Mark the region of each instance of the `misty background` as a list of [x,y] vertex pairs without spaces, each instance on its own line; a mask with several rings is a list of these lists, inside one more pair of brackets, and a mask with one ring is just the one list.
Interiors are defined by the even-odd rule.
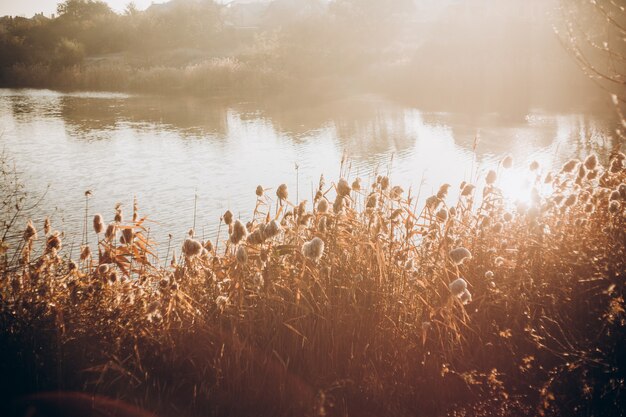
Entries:
[[200,96],[276,97],[282,95],[328,98],[359,93],[375,93],[422,108],[523,113],[530,108],[568,109],[606,107],[607,95],[585,76],[555,31],[570,19],[557,0],[511,0],[504,2],[480,0],[437,1],[427,0],[402,0],[387,2],[372,0],[292,0],[215,2],[211,0],[176,0],[148,5],[144,2],[130,3],[121,11],[119,2],[68,0],[59,4],[54,13],[39,13],[30,18],[5,16],[0,19],[0,86],[195,95]]

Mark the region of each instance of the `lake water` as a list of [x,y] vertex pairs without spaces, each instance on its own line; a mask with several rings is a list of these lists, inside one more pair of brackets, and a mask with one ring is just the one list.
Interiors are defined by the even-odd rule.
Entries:
[[[551,113],[535,110],[520,115],[426,112],[372,96],[359,96],[304,105],[287,101],[269,103],[208,101],[178,98],[162,98],[103,93],[61,93],[45,90],[0,90],[0,145],[14,161],[28,189],[37,194],[49,188],[42,205],[34,215],[38,223],[46,215],[50,215],[55,229],[64,230],[80,244],[84,210],[84,192],[91,189],[90,214],[101,212],[107,221],[113,219],[115,203],[121,202],[127,218],[131,215],[133,198],[137,198],[141,215],[149,215],[152,237],[163,243],[170,232],[178,242],[184,238],[194,219],[194,203],[197,208],[196,231],[199,237],[214,237],[221,213],[228,209],[246,221],[250,218],[256,202],[255,189],[259,184],[272,189],[267,193],[274,198],[276,187],[282,183],[288,184],[291,201],[311,199],[312,189],[317,186],[320,174],[325,174],[327,184],[337,180],[343,153],[349,158],[351,176],[363,177],[365,185],[373,172],[390,173],[392,181],[407,190],[413,185],[414,195],[421,183],[421,197],[427,197],[443,183],[456,184],[494,168],[505,154],[512,154],[516,162],[515,168],[504,175],[501,183],[512,198],[523,198],[528,161],[537,160],[545,170],[558,166],[566,159],[595,151],[601,152],[613,146],[612,132],[616,125],[610,110],[603,114]],[[474,152],[473,147],[476,137],[480,138]]]

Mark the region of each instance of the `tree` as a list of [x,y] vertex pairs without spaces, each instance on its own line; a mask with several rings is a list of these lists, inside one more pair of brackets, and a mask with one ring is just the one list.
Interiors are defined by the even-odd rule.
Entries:
[[620,5],[618,0],[560,0],[559,7],[562,18],[562,26],[555,29],[563,45],[571,54],[584,72],[599,86],[611,94],[616,102],[626,103],[626,7]]

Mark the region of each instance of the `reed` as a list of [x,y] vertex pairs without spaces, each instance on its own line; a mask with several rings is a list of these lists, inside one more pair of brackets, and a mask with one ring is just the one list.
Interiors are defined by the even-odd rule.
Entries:
[[[626,344],[624,296],[626,263],[626,173],[623,155],[615,152],[603,166],[596,156],[566,164],[559,174],[539,175],[540,166],[529,166],[528,174],[535,179],[531,201],[515,204],[505,198],[495,171],[489,171],[479,194],[474,184],[460,184],[456,201],[448,196],[452,186],[446,183],[419,208],[414,198],[384,176],[372,179],[367,187],[343,177],[327,188],[322,179],[309,212],[305,201],[290,205],[285,183],[276,188],[276,214],[271,217],[271,198],[261,185],[254,191],[258,202],[248,223],[227,212],[221,218],[229,228],[222,253],[209,241],[200,243],[191,233],[167,266],[160,265],[145,227],[145,218],[123,219],[121,207],[115,209],[115,221],[105,229],[101,215],[94,216],[98,260],[84,249],[81,257],[88,267],[82,269],[61,253],[61,235],[55,231],[39,243],[33,223],[26,224],[24,255],[3,267],[0,283],[0,371],[10,377],[0,386],[4,402],[36,390],[79,390],[124,400],[164,416],[303,415],[319,416],[408,415],[605,415],[624,412],[623,384],[626,368],[621,358]],[[594,179],[579,175],[578,166],[599,172]],[[509,156],[501,162],[504,169],[514,165]],[[267,205],[267,213],[259,215],[258,208]]]

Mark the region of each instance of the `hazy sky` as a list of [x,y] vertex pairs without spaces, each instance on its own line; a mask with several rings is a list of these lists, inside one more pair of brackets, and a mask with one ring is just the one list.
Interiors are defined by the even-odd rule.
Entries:
[[[21,15],[26,17],[30,17],[36,13],[40,12],[44,12],[44,14],[49,15],[52,13],[56,13],[56,6],[63,0],[0,0],[0,16],[9,15]],[[114,10],[119,12],[124,10],[126,6],[131,0],[105,0]],[[148,7],[152,2],[157,3],[162,3],[167,0],[134,0],[135,5],[142,10]]]

